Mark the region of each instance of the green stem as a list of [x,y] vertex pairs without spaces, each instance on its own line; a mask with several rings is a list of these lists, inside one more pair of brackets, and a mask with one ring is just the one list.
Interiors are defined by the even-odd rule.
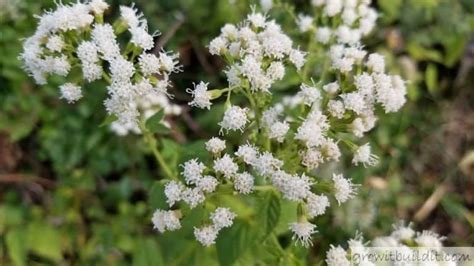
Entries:
[[173,174],[173,173],[160,152],[157,148],[157,143],[155,138],[154,138],[152,133],[142,126],[141,130],[142,130],[145,142],[146,142],[151,149],[153,154],[158,162],[161,168],[165,174],[167,178],[172,179],[179,181],[178,177]]

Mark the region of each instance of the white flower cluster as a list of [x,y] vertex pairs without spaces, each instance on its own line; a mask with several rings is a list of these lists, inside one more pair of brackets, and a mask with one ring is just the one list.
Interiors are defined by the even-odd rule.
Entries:
[[[251,92],[269,92],[273,83],[283,78],[285,74],[285,65],[289,63],[293,64],[299,70],[305,63],[305,53],[293,47],[293,41],[284,33],[279,25],[274,21],[268,21],[264,14],[254,12],[238,25],[226,24],[221,30],[221,34],[210,42],[209,47],[209,52],[214,55],[218,55],[229,60],[230,67],[225,71],[229,85],[229,89],[241,86],[250,86]],[[209,108],[211,96],[207,90],[207,84],[201,83],[196,85],[194,91],[190,90],[189,91],[195,99],[189,104],[201,108]]]
[[210,216],[212,223],[211,225],[204,226],[200,228],[194,228],[194,234],[197,240],[204,246],[209,246],[215,244],[215,240],[220,230],[224,228],[232,226],[234,218],[236,217],[236,214],[234,213],[228,208],[218,207]]
[[[81,87],[83,83],[103,79],[110,83],[107,90],[110,97],[103,102],[108,113],[119,118],[113,128],[122,135],[129,131],[137,131],[137,122],[141,114],[149,109],[144,107],[160,102],[165,104],[161,108],[173,108],[172,113],[179,113],[176,107],[170,106],[162,98],[169,84],[168,80],[170,73],[181,70],[177,62],[177,55],[163,52],[158,55],[146,52],[154,47],[153,34],[148,33],[147,22],[137,10],[132,7],[120,6],[120,19],[112,25],[103,22],[104,11],[108,8],[108,4],[102,0],[90,0],[90,1],[67,4],[58,3],[56,10],[47,12],[39,17],[39,22],[35,33],[24,41],[23,52],[20,56],[25,69],[35,80],[40,85],[46,84],[48,75],[54,74],[67,77],[75,64],[79,64],[83,78],[80,84],[66,83],[60,87],[61,97],[70,103],[77,102],[82,96]],[[122,50],[116,37],[123,33],[127,28],[131,35],[129,45]]]
[[[137,108],[141,114],[142,117],[145,121],[152,116],[159,110],[163,110],[166,116],[177,116],[181,114],[182,110],[181,106],[172,103],[166,93],[158,91],[155,91],[139,96],[136,100]],[[132,133],[135,134],[141,134],[141,130],[136,123],[127,123],[125,124],[118,121],[111,122],[110,128],[114,133],[120,136],[124,136]]]
[[[331,245],[330,249],[326,254],[326,262],[328,266],[332,266],[351,265],[350,258],[350,252],[365,253],[365,247],[375,247],[398,248],[403,252],[403,248],[416,247],[426,248],[425,251],[428,251],[432,249],[439,251],[443,246],[442,242],[445,238],[432,231],[426,230],[419,232],[414,231],[411,227],[411,225],[405,226],[403,222],[398,223],[400,224],[394,226],[394,231],[388,236],[377,237],[371,241],[364,242],[362,236],[358,235],[354,238],[349,240],[347,246],[347,252],[343,247]],[[376,265],[368,263],[363,265]]]
[[[327,24],[315,26],[315,37],[317,41],[323,44],[327,44],[336,41],[340,43],[353,44],[359,42],[362,37],[370,33],[374,27],[378,15],[377,14],[376,10],[370,7],[371,0],[313,0],[311,4],[317,8],[325,19],[322,21],[326,21]],[[297,21],[300,31],[303,32],[307,31],[311,26],[312,22],[312,18],[307,16],[300,16]],[[334,29],[333,25],[337,25]],[[303,27],[302,25],[308,25]]]
[[[283,161],[279,160],[271,152],[260,152],[258,148],[250,144],[245,144],[238,147],[234,157],[227,153],[220,155],[225,149],[225,141],[218,138],[211,138],[206,144],[206,149],[215,157],[211,168],[196,159],[189,160],[182,165],[183,169],[182,173],[185,183],[170,181],[165,187],[167,202],[171,207],[181,200],[188,204],[190,208],[194,208],[205,201],[206,194],[216,191],[219,183],[232,183],[236,193],[247,194],[254,192],[255,180],[252,172],[262,177],[280,193],[284,199],[301,203],[308,217],[313,218],[324,214],[331,203],[327,195],[313,193],[315,182],[313,178],[302,173],[302,175],[290,174],[283,170]],[[332,188],[332,192],[337,202],[342,203],[355,196],[355,185],[340,174],[334,175],[332,183],[328,183]],[[316,226],[305,220],[304,222],[294,222],[289,225],[290,230],[295,234],[294,238],[305,246],[311,245],[311,235],[316,232]],[[195,229],[196,238],[205,245],[212,244],[216,234],[210,226]]]

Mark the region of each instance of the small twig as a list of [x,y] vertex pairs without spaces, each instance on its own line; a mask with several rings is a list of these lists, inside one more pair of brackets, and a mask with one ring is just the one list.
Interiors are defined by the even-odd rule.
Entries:
[[200,63],[204,69],[208,74],[214,74],[214,69],[213,69],[211,64],[208,61],[206,57],[202,51],[201,46],[197,39],[193,34],[191,37],[190,35],[190,39],[192,47],[195,52],[197,58]]
[[414,216],[414,221],[420,222],[421,221],[428,217],[430,213],[434,210],[439,203],[443,197],[448,191],[449,186],[445,183],[442,183],[433,193],[424,203],[420,209],[418,210]]
[[153,54],[157,54],[176,33],[179,28],[183,25],[186,19],[185,18],[182,14],[179,14],[176,21],[172,24],[169,30],[160,38],[156,41],[155,46],[152,52]]
[[209,136],[206,132],[202,130],[200,126],[194,120],[189,113],[189,109],[187,106],[183,106],[182,109],[182,118],[193,132],[198,136],[201,138],[208,138]]
[[51,188],[55,186],[55,182],[49,179],[44,178],[31,175],[17,174],[3,174],[1,175],[0,176],[0,183],[36,183],[42,185],[42,186]]

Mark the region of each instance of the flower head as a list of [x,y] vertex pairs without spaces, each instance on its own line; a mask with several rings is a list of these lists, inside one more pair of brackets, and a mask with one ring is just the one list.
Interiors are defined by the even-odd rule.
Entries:
[[293,233],[294,234],[292,238],[293,239],[300,242],[304,247],[308,247],[312,245],[312,242],[311,235],[317,232],[316,227],[317,226],[306,221],[300,221],[302,222],[298,222],[290,223],[290,229]]

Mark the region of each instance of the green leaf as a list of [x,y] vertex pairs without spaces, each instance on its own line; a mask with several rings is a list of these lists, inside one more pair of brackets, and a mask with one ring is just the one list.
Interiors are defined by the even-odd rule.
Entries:
[[429,64],[425,72],[425,77],[427,88],[431,95],[435,95],[439,91],[438,82],[438,71],[435,65],[433,64]]
[[225,266],[229,266],[235,263],[238,258],[244,254],[247,249],[251,247],[256,240],[255,235],[257,233],[256,230],[252,230],[251,226],[247,223],[237,220],[236,220],[233,226],[229,228],[223,229],[219,234],[216,244],[218,258],[220,265]]
[[410,55],[415,59],[419,61],[427,60],[430,61],[438,62],[442,62],[443,60],[442,56],[440,52],[434,49],[429,49],[422,46],[414,42],[407,44],[407,49]]
[[104,120],[99,126],[100,127],[105,127],[109,125],[113,122],[119,119],[118,118],[118,117],[114,115],[108,115]]
[[58,262],[62,260],[62,247],[60,235],[59,231],[54,228],[48,224],[44,223],[31,223],[28,227],[28,242],[30,250],[39,255],[55,262]]
[[264,197],[264,201],[262,205],[261,204],[261,209],[260,213],[263,214],[262,216],[264,220],[263,223],[265,226],[265,233],[264,237],[271,233],[278,223],[280,217],[281,209],[280,201],[278,197],[274,191],[268,191]]
[[150,132],[155,133],[165,134],[169,133],[169,128],[162,124],[162,122],[161,122],[164,117],[164,110],[162,109],[149,118],[147,120],[145,124],[146,127]]
[[151,208],[154,209],[166,209],[168,208],[168,204],[166,203],[166,199],[167,199],[164,192],[165,186],[164,182],[162,181],[156,181],[152,186],[150,191],[149,194],[149,203]]
[[390,22],[397,18],[399,12],[401,9],[402,1],[400,0],[380,0],[376,3],[378,3],[383,12],[383,16],[382,16],[385,21]]
[[19,229],[13,229],[6,234],[6,245],[8,249],[8,254],[10,258],[14,265],[19,266],[26,265],[27,251],[26,242],[26,237],[24,231],[20,231]]
[[150,238],[146,239],[141,239],[136,246],[133,255],[133,266],[154,266],[165,265],[163,259],[160,248],[154,240]]

